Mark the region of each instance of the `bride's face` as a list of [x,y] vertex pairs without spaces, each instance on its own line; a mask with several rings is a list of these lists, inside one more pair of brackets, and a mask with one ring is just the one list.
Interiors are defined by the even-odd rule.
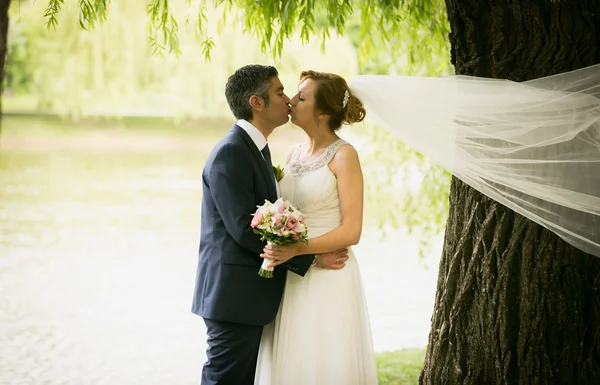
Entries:
[[317,86],[316,82],[311,79],[306,79],[298,86],[298,93],[290,100],[291,108],[291,122],[304,129],[319,125],[318,122],[319,113],[316,108],[314,96],[316,92]]

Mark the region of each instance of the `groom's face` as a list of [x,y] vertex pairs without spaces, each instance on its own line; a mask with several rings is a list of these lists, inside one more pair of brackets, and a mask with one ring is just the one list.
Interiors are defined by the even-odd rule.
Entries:
[[289,121],[290,108],[289,104],[290,100],[284,92],[284,88],[283,85],[278,77],[273,77],[271,80],[271,85],[269,89],[269,105],[264,109],[265,119],[268,121],[275,127],[281,126]]

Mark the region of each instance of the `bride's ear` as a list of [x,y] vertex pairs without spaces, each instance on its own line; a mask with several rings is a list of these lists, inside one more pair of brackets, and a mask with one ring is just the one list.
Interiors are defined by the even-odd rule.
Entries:
[[318,125],[325,124],[327,127],[330,117],[328,114],[322,113],[318,113],[317,119],[318,121]]

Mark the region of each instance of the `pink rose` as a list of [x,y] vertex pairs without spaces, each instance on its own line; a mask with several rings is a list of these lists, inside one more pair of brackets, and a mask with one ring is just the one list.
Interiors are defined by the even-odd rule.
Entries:
[[254,228],[259,226],[260,222],[264,219],[264,215],[261,213],[256,213],[258,214],[253,214],[253,218],[251,222],[251,227],[253,227]]
[[278,213],[279,211],[278,205],[276,204],[274,204],[270,206],[269,205],[268,210],[269,212],[274,215]]
[[282,218],[280,214],[275,214],[272,219],[272,225],[273,227],[278,228],[282,226]]
[[285,211],[285,201],[281,198],[279,198],[276,202],[277,208],[280,213],[284,211]]
[[294,217],[289,217],[286,222],[286,228],[289,229],[294,229],[298,223],[297,219]]
[[298,222],[294,229],[293,230],[295,233],[300,234],[304,233],[306,230],[306,226]]

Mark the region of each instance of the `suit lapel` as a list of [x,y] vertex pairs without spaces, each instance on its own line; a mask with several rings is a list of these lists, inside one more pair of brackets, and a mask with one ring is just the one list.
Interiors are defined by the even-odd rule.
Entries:
[[275,202],[277,199],[277,195],[275,186],[273,170],[268,170],[266,163],[261,153],[255,144],[245,130],[235,124],[231,130],[241,136],[246,143],[254,157],[254,160],[258,163],[263,175],[267,188],[269,194],[269,198],[271,202]]

